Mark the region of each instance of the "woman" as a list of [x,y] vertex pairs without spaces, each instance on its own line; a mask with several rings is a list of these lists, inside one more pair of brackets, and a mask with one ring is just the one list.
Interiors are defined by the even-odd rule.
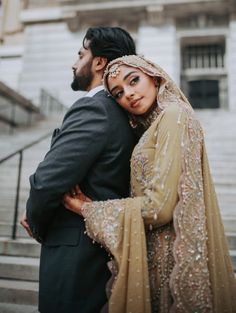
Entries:
[[[132,125],[141,137],[133,152],[131,163],[131,187],[130,198],[119,200],[110,200],[102,202],[87,202],[85,196],[72,197],[68,194],[63,198],[67,208],[84,216],[88,235],[107,249],[113,257],[111,269],[114,275],[109,302],[109,313],[142,312],[201,312],[228,313],[236,311],[236,286],[216,197],[208,165],[202,129],[186,97],[160,67],[138,56],[126,56],[110,62],[103,77],[105,88],[129,114]],[[77,187],[76,192],[81,193]]]

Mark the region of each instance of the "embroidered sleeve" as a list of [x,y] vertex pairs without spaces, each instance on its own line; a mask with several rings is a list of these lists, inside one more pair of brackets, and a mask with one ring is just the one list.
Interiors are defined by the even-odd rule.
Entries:
[[181,145],[184,145],[182,136],[184,129],[185,117],[180,107],[168,110],[167,114],[164,114],[154,134],[155,150],[155,155],[152,166],[153,175],[152,176],[148,183],[148,187],[144,191],[145,197],[144,195],[142,206],[142,215],[147,225],[152,229],[152,227],[158,227],[169,223],[173,217],[173,212],[178,200],[178,188],[181,172]]
[[137,209],[141,204],[141,197],[137,197],[135,198],[130,198],[114,200],[100,201],[96,201],[89,203],[84,204],[83,209],[83,215],[85,218],[86,225],[86,229],[87,233],[91,238],[100,243],[110,251],[113,249],[118,247],[120,242],[122,238],[123,229],[122,229],[124,214],[125,210],[132,209],[132,207]]

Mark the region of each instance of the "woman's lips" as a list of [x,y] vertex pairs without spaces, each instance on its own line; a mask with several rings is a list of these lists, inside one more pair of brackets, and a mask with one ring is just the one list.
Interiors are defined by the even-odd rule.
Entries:
[[131,108],[136,108],[140,103],[140,101],[142,98],[143,97],[139,98],[135,100],[133,100],[130,104]]

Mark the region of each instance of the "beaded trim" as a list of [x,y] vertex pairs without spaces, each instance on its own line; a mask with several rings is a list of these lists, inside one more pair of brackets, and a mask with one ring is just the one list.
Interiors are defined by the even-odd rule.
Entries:
[[120,67],[119,69],[120,65],[119,64],[115,64],[111,66],[109,70],[108,68],[108,74],[107,74],[109,78],[111,77],[115,78],[119,75],[120,71]]

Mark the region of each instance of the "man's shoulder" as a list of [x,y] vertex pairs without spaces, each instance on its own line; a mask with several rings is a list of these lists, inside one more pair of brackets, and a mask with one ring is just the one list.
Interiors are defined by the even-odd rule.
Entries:
[[93,98],[99,105],[103,105],[106,109],[107,110],[112,113],[113,111],[113,114],[123,115],[124,113],[120,106],[117,103],[114,98],[110,95],[104,90],[102,90],[93,96]]
[[115,100],[104,90],[101,90],[92,97],[95,101],[104,103],[108,105],[116,104]]
[[77,100],[70,108],[65,116],[64,120],[71,116],[78,116],[82,117],[84,113],[87,117],[88,114],[102,115],[107,117],[109,121],[113,121],[115,119],[121,121],[127,122],[127,116],[123,110],[109,94],[106,91],[102,90],[97,93],[91,97],[86,97],[86,95]]
[[89,105],[95,105],[101,102],[108,102],[112,101],[112,98],[108,96],[106,92],[103,89],[96,94],[92,96],[87,96],[85,95],[81,97],[72,104],[71,108],[75,107],[79,107],[79,106],[88,104]]

